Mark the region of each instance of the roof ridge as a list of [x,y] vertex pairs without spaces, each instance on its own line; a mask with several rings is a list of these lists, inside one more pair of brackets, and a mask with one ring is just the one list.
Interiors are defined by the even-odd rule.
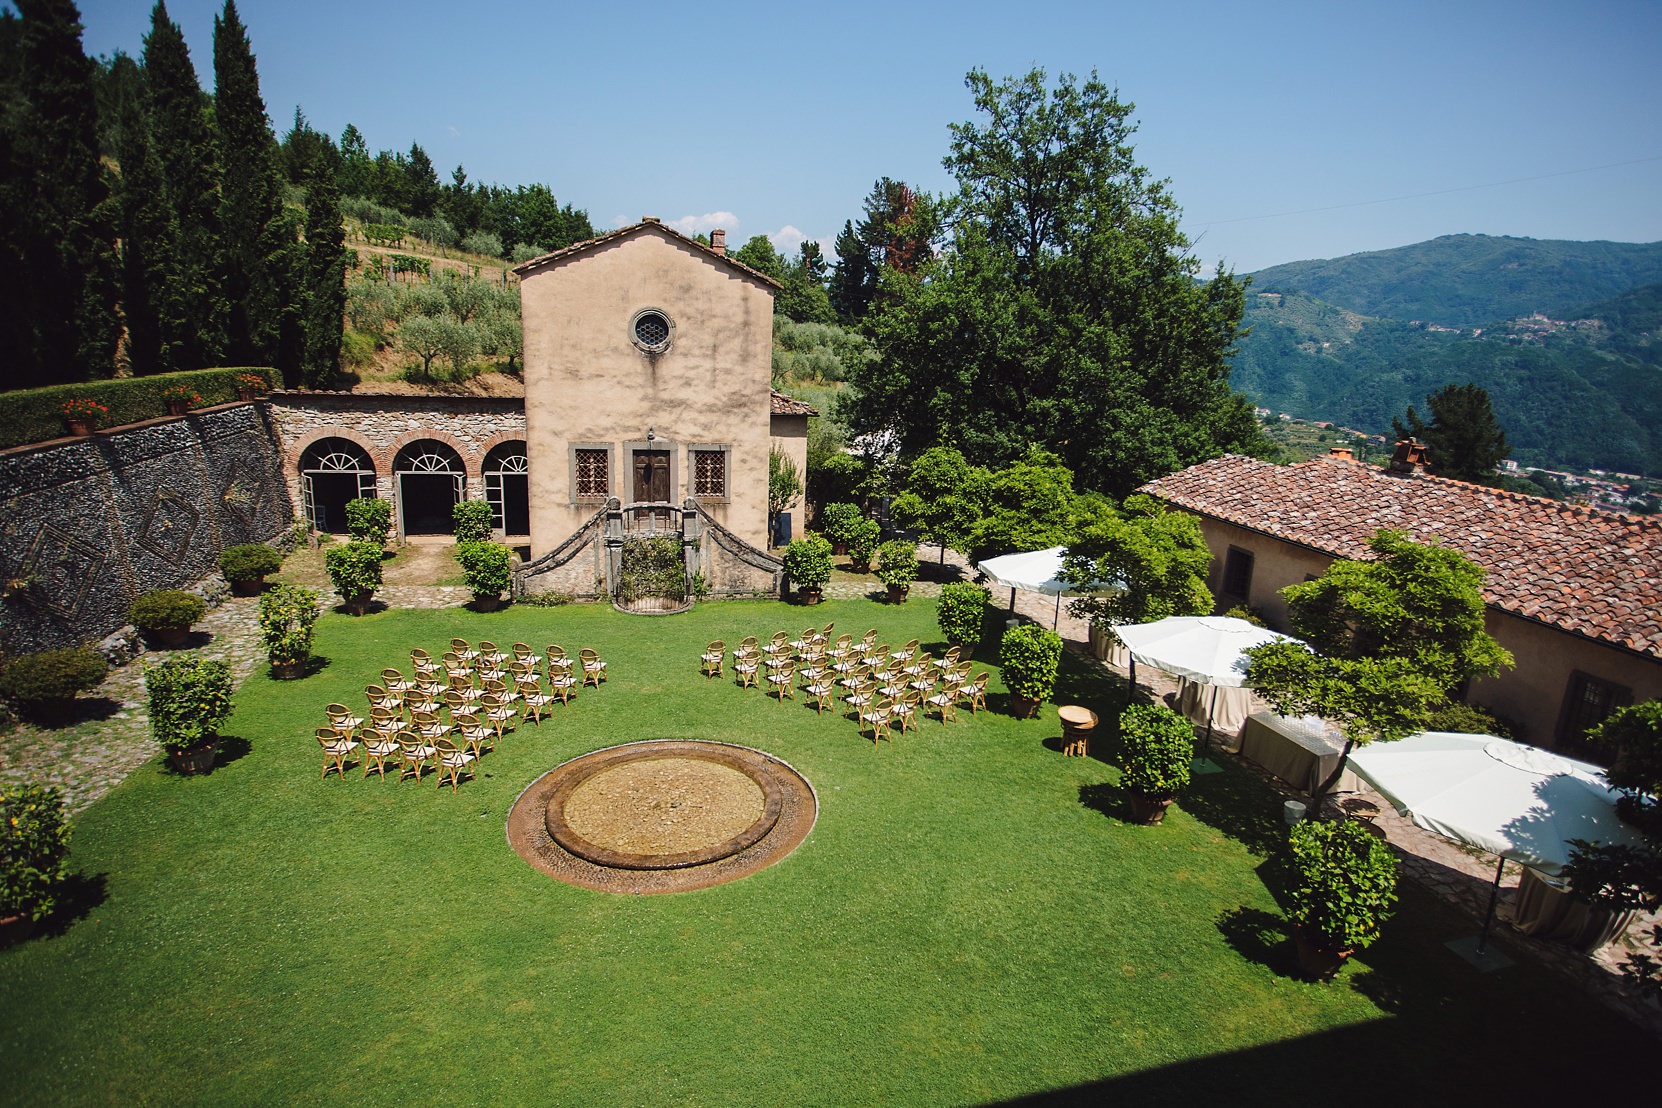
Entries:
[[526,271],[556,259],[569,256],[637,230],[652,228],[667,234],[719,261],[757,278],[776,289],[783,289],[783,283],[736,259],[724,250],[719,252],[712,247],[665,224],[657,218],[647,218],[638,222],[624,226],[530,259],[513,267],[511,271],[522,276]]

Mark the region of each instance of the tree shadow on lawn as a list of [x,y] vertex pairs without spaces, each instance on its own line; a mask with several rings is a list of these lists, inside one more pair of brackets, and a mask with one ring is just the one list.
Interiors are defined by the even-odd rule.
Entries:
[[[368,615],[388,611],[391,605],[380,599],[372,599],[365,607],[363,614]],[[330,611],[338,615],[352,615],[343,601],[342,602],[333,606]]]
[[1282,798],[1253,775],[1220,759],[1213,760],[1222,762],[1223,771],[1193,777],[1189,786],[1181,795],[1179,802],[1186,812],[1243,844],[1255,855],[1275,857],[1287,842],[1287,828],[1282,818]]
[[303,665],[301,678],[278,678],[268,664],[266,671],[267,679],[284,683],[288,683],[314,676],[330,666],[332,660],[326,656],[310,655]]
[[75,924],[105,902],[107,898],[108,875],[104,873],[91,874],[75,872],[69,874],[57,890],[57,904],[52,914],[41,920],[37,927],[37,937],[57,937],[63,935]]

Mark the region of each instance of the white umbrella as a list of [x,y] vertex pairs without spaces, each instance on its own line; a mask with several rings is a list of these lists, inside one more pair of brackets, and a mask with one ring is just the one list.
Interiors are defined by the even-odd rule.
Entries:
[[[1060,577],[1066,547],[1058,546],[1042,550],[1004,555],[984,560],[976,566],[996,586],[1011,588],[1011,608],[1014,608],[1016,589],[1057,596],[1053,629],[1059,622],[1060,597],[1065,593],[1075,591],[1078,587]],[[1115,586],[1093,583],[1090,588]]]
[[1599,767],[1494,736],[1422,731],[1403,740],[1358,748],[1349,759],[1352,768],[1416,825],[1500,856],[1478,954],[1482,953],[1497,899],[1503,864],[1508,858],[1549,874],[1559,872],[1569,859],[1571,838],[1606,844],[1641,845],[1645,840],[1619,820],[1614,807],[1621,794],[1609,787]]

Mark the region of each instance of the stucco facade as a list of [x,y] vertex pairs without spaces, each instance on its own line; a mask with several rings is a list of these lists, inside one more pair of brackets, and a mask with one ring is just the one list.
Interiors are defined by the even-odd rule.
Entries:
[[[612,496],[623,502],[681,502],[694,495],[710,517],[750,544],[766,549],[768,454],[773,435],[770,406],[773,282],[712,249],[649,220],[519,266],[523,322],[532,555],[547,553],[580,528]],[[655,344],[641,339],[641,314],[654,312],[670,324],[668,340]],[[711,474],[722,469],[721,495],[712,495]]]

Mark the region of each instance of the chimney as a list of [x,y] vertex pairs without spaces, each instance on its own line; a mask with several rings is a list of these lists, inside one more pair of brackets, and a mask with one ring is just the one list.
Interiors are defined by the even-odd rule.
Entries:
[[1398,441],[1388,467],[1388,472],[1396,475],[1409,476],[1424,475],[1427,471],[1427,444],[1411,439]]
[[716,254],[725,256],[726,248],[726,234],[724,229],[713,229],[710,234],[711,244],[711,248]]
[[643,216],[640,222],[647,224],[657,224],[661,222],[659,217],[651,216]]
[[1349,461],[1354,459],[1353,450],[1349,447],[1335,446],[1330,449],[1329,456],[1333,458],[1341,459]]

